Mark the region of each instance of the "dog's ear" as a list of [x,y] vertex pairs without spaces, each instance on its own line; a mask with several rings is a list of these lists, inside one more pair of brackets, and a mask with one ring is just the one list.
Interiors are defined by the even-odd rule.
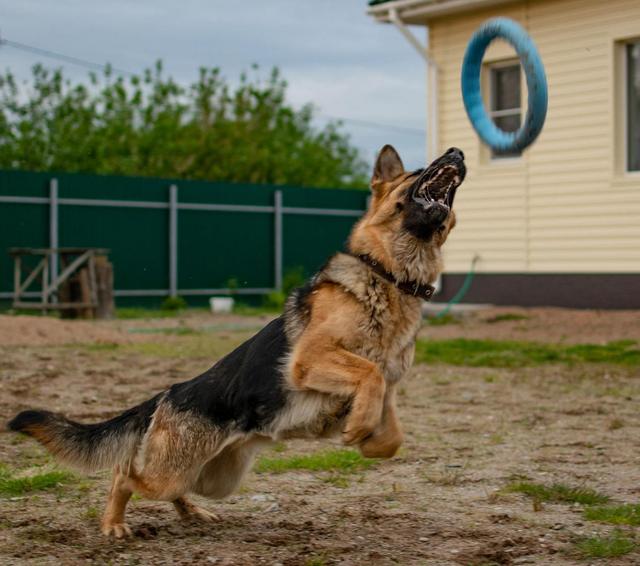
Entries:
[[401,158],[393,146],[387,144],[379,152],[375,165],[371,182],[373,189],[378,184],[390,181],[396,178],[404,173],[404,167]]

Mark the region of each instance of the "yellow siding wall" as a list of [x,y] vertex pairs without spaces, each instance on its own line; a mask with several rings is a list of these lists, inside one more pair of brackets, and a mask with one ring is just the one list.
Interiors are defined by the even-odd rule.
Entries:
[[[640,175],[623,172],[623,135],[619,127],[622,85],[620,52],[617,41],[640,37],[640,0],[524,0],[495,9],[454,16],[430,22],[432,54],[439,65],[439,137],[441,149],[456,145],[465,151],[469,171],[467,180],[456,196],[456,209],[459,222],[447,246],[447,272],[466,272],[475,253],[482,257],[477,269],[482,272],[617,272],[640,273]],[[491,161],[487,149],[481,145],[466,116],[460,93],[460,70],[465,47],[474,30],[487,18],[499,15],[510,17],[520,22],[529,32],[538,46],[546,68],[549,85],[549,110],[545,127],[537,142],[517,161]],[[515,53],[504,44],[490,47],[485,61],[495,61]]]

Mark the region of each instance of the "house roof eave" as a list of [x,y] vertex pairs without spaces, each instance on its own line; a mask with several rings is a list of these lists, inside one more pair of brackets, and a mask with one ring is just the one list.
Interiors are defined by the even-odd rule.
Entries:
[[407,24],[426,24],[429,20],[456,13],[460,13],[491,6],[516,2],[522,0],[393,0],[369,6],[367,13],[381,23],[392,23],[391,13],[394,9],[403,22]]

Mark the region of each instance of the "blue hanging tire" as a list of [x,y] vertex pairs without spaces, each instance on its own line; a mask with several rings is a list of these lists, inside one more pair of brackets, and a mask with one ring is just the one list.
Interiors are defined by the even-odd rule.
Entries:
[[[463,99],[466,111],[475,130],[483,142],[496,151],[522,151],[536,139],[543,127],[547,113],[548,101],[548,90],[544,66],[535,44],[523,28],[513,20],[506,18],[494,18],[484,23],[471,38],[463,60],[461,80]],[[528,105],[525,118],[519,130],[515,132],[507,132],[497,127],[485,109],[481,91],[480,76],[483,57],[489,44],[497,38],[502,38],[513,46],[519,58],[525,74],[528,92]]]

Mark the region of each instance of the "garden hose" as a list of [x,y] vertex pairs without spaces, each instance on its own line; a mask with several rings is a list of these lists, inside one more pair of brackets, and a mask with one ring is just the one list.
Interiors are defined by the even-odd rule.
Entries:
[[445,316],[450,311],[452,307],[460,302],[467,293],[471,286],[475,275],[475,266],[480,257],[479,255],[475,255],[472,260],[470,269],[457,293],[452,297],[443,310],[436,314],[434,318],[440,318]]

